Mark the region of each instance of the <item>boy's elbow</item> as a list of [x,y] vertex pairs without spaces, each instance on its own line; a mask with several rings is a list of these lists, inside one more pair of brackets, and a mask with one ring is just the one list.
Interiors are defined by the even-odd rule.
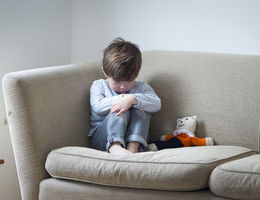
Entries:
[[100,110],[97,106],[93,105],[92,104],[91,108],[95,113],[99,114],[100,112]]
[[162,100],[158,99],[157,108],[156,106],[156,111],[154,112],[158,112],[161,108],[161,101]]
[[92,106],[91,104],[91,108],[95,113],[99,114],[103,114],[104,110],[101,108],[99,104],[93,104]]
[[158,112],[161,108],[161,101],[159,98],[158,101],[152,106],[153,108],[151,112]]

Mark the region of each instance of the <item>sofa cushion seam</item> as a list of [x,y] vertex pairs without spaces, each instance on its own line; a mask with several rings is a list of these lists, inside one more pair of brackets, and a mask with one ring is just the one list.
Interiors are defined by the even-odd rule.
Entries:
[[227,172],[241,174],[245,174],[256,175],[260,175],[260,172],[245,172],[234,170],[230,170],[218,168],[217,170],[216,168],[216,172],[218,170],[223,172]]
[[246,152],[236,155],[227,158],[216,160],[218,161],[207,162],[203,163],[191,162],[157,162],[153,162],[149,161],[149,162],[140,161],[136,161],[120,160],[111,159],[101,158],[91,157],[93,156],[80,155],[72,154],[68,153],[58,152],[54,150],[53,152],[62,155],[67,155],[75,157],[79,157],[91,159],[96,160],[102,160],[110,162],[117,162],[132,163],[155,164],[184,164],[203,165],[207,166],[209,165],[213,165],[220,162],[221,163],[225,162],[227,160],[231,159],[235,157],[239,157],[243,155],[244,154],[251,153],[254,151],[250,151]]

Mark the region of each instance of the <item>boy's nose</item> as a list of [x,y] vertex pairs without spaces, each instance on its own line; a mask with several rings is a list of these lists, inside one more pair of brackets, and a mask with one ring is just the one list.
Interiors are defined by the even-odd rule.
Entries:
[[126,85],[120,85],[120,89],[124,90],[125,88],[126,90]]

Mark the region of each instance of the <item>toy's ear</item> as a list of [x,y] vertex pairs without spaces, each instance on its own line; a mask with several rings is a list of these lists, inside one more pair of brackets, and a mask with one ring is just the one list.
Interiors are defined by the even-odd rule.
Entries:
[[197,120],[197,116],[195,115],[191,117],[193,118],[191,119],[194,119],[196,121]]

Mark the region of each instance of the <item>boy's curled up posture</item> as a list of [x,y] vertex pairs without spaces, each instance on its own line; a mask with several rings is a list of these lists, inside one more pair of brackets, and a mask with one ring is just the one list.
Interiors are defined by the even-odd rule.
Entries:
[[139,151],[143,151],[147,146],[147,143],[151,113],[158,111],[161,107],[161,101],[150,86],[146,83],[134,80],[137,78],[142,62],[141,53],[137,45],[131,43],[119,38],[111,42],[111,44],[104,50],[103,61],[103,65],[102,69],[107,80],[101,79],[94,81],[90,89],[91,119],[91,129],[89,133],[91,140],[92,147],[99,150],[105,151],[105,150],[113,154],[120,154],[135,153]]

